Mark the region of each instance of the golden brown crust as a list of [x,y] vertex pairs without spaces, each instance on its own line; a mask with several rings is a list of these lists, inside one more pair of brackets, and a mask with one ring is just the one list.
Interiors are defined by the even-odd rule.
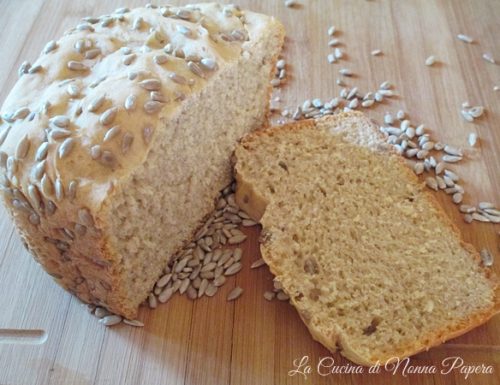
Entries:
[[[457,337],[486,322],[493,316],[500,311],[500,286],[497,278],[490,269],[482,267],[481,269],[484,275],[489,281],[495,294],[494,302],[491,308],[485,310],[434,332],[402,350],[390,357],[363,357],[356,353],[350,346],[340,331],[332,331],[327,337],[308,322],[311,315],[302,313],[292,297],[290,301],[297,308],[299,315],[308,328],[313,338],[333,352],[340,348],[340,353],[350,360],[362,365],[374,365],[377,361],[384,362],[410,356],[429,349],[453,338]],[[236,150],[234,159],[235,165],[235,176],[238,183],[236,193],[236,201],[245,208],[252,218],[259,221],[264,213],[268,202],[253,187],[239,170],[238,159],[238,154],[241,149],[249,150],[261,136],[273,136],[288,131],[316,127],[318,122],[310,119],[298,122],[292,123],[277,127],[273,127],[268,130],[247,135]],[[480,255],[474,247],[464,241],[459,230],[446,214],[434,195],[427,191],[423,191],[425,197],[433,206],[444,225],[450,227],[460,240],[462,246],[479,265],[481,261]],[[405,165],[404,169],[409,180],[423,189],[424,185],[410,169],[403,158],[397,155],[393,148],[386,149],[388,155],[394,156],[397,161]],[[271,272],[275,275],[280,275],[279,267],[272,264],[271,250],[262,242],[261,247],[262,258],[268,263]],[[364,116],[357,112],[322,118],[322,122],[331,122],[335,119],[342,119],[347,116]],[[375,126],[371,125],[375,132],[379,133]]]

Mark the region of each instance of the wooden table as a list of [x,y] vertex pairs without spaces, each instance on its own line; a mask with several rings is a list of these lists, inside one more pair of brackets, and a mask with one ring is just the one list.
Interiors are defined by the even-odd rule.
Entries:
[[[461,356],[466,365],[493,365],[493,374],[473,375],[466,381],[458,371],[445,375],[386,373],[319,376],[315,368],[319,358],[331,354],[311,338],[292,307],[284,302],[267,302],[262,295],[272,284],[272,277],[266,268],[250,271],[249,264],[260,256],[257,244],[258,229],[249,229],[250,239],[244,246],[245,269],[225,286],[215,298],[206,298],[193,302],[184,297],[177,297],[155,311],[142,309],[139,317],[147,326],[142,329],[123,326],[103,328],[76,299],[58,287],[30,258],[2,208],[0,223],[0,329],[36,329],[45,331],[45,337],[33,337],[43,344],[0,344],[0,385],[184,384],[401,384],[500,384],[500,316],[460,338],[411,359],[413,365],[434,365],[441,371],[441,360],[448,356]],[[499,0],[341,1],[301,1],[298,8],[286,8],[282,1],[241,1],[241,5],[276,16],[284,22],[288,32],[285,55],[288,63],[288,84],[281,90],[282,107],[292,107],[311,97],[331,98],[340,92],[335,82],[340,67],[348,67],[358,75],[347,82],[363,91],[373,90],[384,80],[392,82],[400,96],[366,112],[380,122],[384,112],[405,109],[414,123],[425,123],[437,139],[467,149],[467,160],[455,168],[463,176],[467,202],[477,203],[480,199],[500,203],[500,92],[493,92],[494,85],[500,85],[500,66],[488,63],[480,57],[489,51],[500,61],[500,4]],[[34,60],[46,41],[57,37],[85,16],[104,14],[123,4],[116,1],[1,0],[0,29],[1,36],[0,101],[17,79],[16,71],[22,60]],[[474,223],[467,226],[456,208],[442,192],[438,197],[462,231],[465,239],[479,248],[488,248],[498,261],[494,269],[500,274],[498,225]],[[348,57],[339,64],[328,64],[326,57],[330,51],[326,30],[333,23]],[[465,122],[459,115],[461,102],[486,106],[486,115],[473,124]],[[288,376],[294,361],[308,355],[313,369],[306,382],[302,375]],[[226,303],[226,295],[236,284],[246,290],[237,302]],[[478,132],[481,144],[473,150],[467,147],[467,137],[470,132]],[[456,38],[457,33],[471,34],[477,43],[467,45]],[[424,65],[425,58],[433,53],[439,62],[430,68]],[[333,357],[337,365],[349,363],[336,353]],[[381,49],[384,53],[377,57],[369,55],[373,49]],[[128,0],[127,6],[139,5],[144,2]]]

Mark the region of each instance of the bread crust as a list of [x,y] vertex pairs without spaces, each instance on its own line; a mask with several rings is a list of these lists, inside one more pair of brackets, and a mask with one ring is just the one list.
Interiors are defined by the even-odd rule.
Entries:
[[[468,318],[458,321],[428,335],[390,357],[365,357],[357,353],[351,346],[340,330],[336,329],[330,331],[329,335],[325,335],[311,324],[310,319],[311,315],[302,312],[293,297],[289,300],[296,308],[299,315],[308,328],[313,338],[333,352],[339,350],[342,355],[354,362],[361,365],[369,366],[379,363],[384,363],[414,355],[420,352],[425,351],[450,339],[457,337],[486,322],[496,314],[500,312],[500,287],[498,279],[490,268],[481,267],[484,276],[488,279],[495,294],[494,302],[492,307],[481,312],[473,314]],[[240,169],[238,161],[238,153],[244,149],[248,150],[260,136],[271,136],[278,135],[283,132],[308,128],[317,128],[319,123],[331,124],[335,121],[355,117],[366,119],[381,141],[385,143],[383,136],[372,123],[367,120],[361,112],[348,112],[322,118],[317,120],[305,120],[274,127],[266,131],[249,134],[241,141],[241,145],[236,149],[233,161],[235,165],[235,177],[238,182],[235,197],[238,204],[255,220],[260,222],[268,203],[265,197],[253,187],[250,181],[245,180],[245,175]],[[425,197],[435,209],[442,223],[453,231],[460,240],[461,245],[470,255],[479,266],[482,258],[472,245],[464,241],[458,228],[449,218],[433,194],[424,190],[423,192]],[[403,157],[399,156],[392,147],[383,148],[374,144],[373,150],[386,152],[388,156],[393,156],[402,164],[409,180],[424,189],[424,185],[408,166]],[[263,241],[260,248],[263,258],[269,266],[271,272],[275,275],[280,275],[279,267],[273,264],[272,251]],[[264,225],[263,232],[267,231]]]

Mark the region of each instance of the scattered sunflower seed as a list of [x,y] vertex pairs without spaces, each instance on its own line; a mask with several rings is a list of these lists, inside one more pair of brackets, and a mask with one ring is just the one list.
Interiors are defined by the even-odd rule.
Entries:
[[469,134],[468,138],[468,142],[471,147],[474,147],[476,145],[477,141],[477,134],[472,132],[472,133]]
[[483,59],[488,62],[492,64],[496,64],[496,62],[492,55],[490,54],[492,53],[484,53],[482,56]]
[[457,37],[460,40],[466,43],[470,43],[469,44],[473,43],[473,38],[467,35],[463,34],[458,34]]
[[378,56],[382,54],[382,51],[379,49],[374,49],[376,50],[372,50],[371,53],[372,56]]
[[427,58],[425,61],[425,65],[427,66],[431,66],[435,64],[436,60],[435,56],[432,55],[428,57]]
[[227,301],[233,301],[240,297],[242,295],[243,291],[244,290],[240,287],[236,287],[228,294]]
[[105,325],[106,326],[113,326],[118,324],[121,323],[122,319],[122,317],[117,315],[109,315],[100,319],[99,322]]
[[486,249],[482,249],[480,252],[481,259],[484,266],[489,267],[493,265],[493,257],[490,252]]

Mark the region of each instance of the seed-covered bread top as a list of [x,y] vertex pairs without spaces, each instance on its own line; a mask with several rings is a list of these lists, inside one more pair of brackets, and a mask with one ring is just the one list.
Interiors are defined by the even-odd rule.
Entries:
[[0,164],[6,171],[2,184],[39,194],[61,200],[65,195],[74,194],[76,187],[88,197],[87,205],[97,207],[117,179],[128,174],[134,166],[142,163],[155,136],[154,127],[161,121],[166,121],[189,94],[200,93],[208,79],[223,66],[248,53],[244,50],[271,18],[241,10],[237,6],[208,3],[182,7],[165,6],[133,9],[121,8],[109,15],[85,18],[82,23],[70,30],[61,39],[47,43],[38,59],[31,64],[24,62],[19,71],[20,78],[7,98],[0,112]]
[[312,121],[306,121],[251,134],[236,149],[236,199],[239,205],[263,226],[261,250],[264,259],[315,338],[333,351],[340,347],[342,355],[358,363],[368,365],[414,354],[463,333],[484,322],[499,311],[500,303],[497,282],[480,263],[479,255],[471,246],[463,243],[458,232],[439,206],[397,154],[389,149],[369,120],[360,113],[347,113]]

